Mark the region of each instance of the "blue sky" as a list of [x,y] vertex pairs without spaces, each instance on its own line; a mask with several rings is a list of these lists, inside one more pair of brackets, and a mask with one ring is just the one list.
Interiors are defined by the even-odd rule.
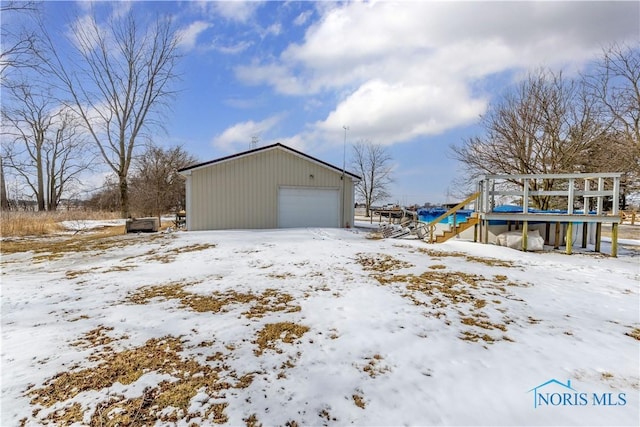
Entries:
[[476,123],[489,104],[529,70],[544,66],[572,75],[583,70],[612,42],[638,43],[640,36],[640,4],[636,2],[317,2],[200,2],[192,1],[140,2],[45,2],[44,21],[61,40],[75,20],[89,13],[92,5],[101,18],[130,10],[147,19],[159,13],[172,15],[182,37],[179,91],[165,120],[166,132],[158,134],[154,141],[164,146],[180,145],[203,161],[250,149],[252,136],[258,136],[260,146],[280,142],[339,166],[343,159],[344,125],[348,126],[347,144],[364,139],[387,146],[394,160],[395,178],[390,202],[413,203],[453,201],[447,194],[453,178],[458,174],[458,164],[448,156],[448,147],[481,132]]

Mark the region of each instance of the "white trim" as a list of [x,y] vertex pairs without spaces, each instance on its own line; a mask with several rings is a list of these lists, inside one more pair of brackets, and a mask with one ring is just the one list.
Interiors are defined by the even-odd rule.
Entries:
[[[343,171],[335,167],[331,167],[326,164],[297,152],[293,151],[282,145],[275,145],[273,146],[255,150],[233,156],[229,156],[228,158],[218,161],[214,160],[199,166],[196,166],[185,171],[179,172],[181,174],[186,176],[193,171],[206,168],[244,158],[277,149],[281,149],[299,158],[322,167],[335,173],[342,175]],[[346,170],[345,175],[349,176],[354,183],[361,181]]]
[[190,171],[187,171],[190,173],[185,174],[186,178],[185,186],[186,198],[185,202],[186,206],[185,205],[186,217],[186,229],[191,231],[192,227],[192,199],[191,195],[192,177]]

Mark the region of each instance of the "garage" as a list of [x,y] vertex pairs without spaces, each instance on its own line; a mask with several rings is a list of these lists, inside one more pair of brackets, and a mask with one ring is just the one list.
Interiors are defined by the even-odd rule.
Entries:
[[354,215],[355,187],[361,178],[344,169],[278,143],[189,166],[179,171],[186,178],[186,225],[188,230],[261,229],[303,227],[349,227],[353,225]]
[[340,222],[339,201],[339,188],[334,188],[283,187],[279,189],[278,196],[278,228],[305,227],[338,227]]

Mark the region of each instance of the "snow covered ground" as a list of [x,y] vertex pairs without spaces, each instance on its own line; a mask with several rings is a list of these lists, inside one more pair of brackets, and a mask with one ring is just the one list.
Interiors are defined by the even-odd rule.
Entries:
[[640,256],[622,247],[617,260],[598,254],[524,253],[506,248],[455,240],[432,246],[419,241],[370,240],[364,230],[294,229],[288,230],[201,232],[127,235],[70,243],[76,236],[45,240],[32,252],[2,253],[2,425],[152,425],[157,417],[157,425],[451,425],[637,425],[640,418]]

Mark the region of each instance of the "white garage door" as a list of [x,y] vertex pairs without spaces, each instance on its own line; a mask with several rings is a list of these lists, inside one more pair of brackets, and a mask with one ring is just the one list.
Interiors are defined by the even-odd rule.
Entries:
[[340,218],[339,215],[339,189],[300,188],[280,188],[278,192],[278,228],[303,227],[339,227]]

